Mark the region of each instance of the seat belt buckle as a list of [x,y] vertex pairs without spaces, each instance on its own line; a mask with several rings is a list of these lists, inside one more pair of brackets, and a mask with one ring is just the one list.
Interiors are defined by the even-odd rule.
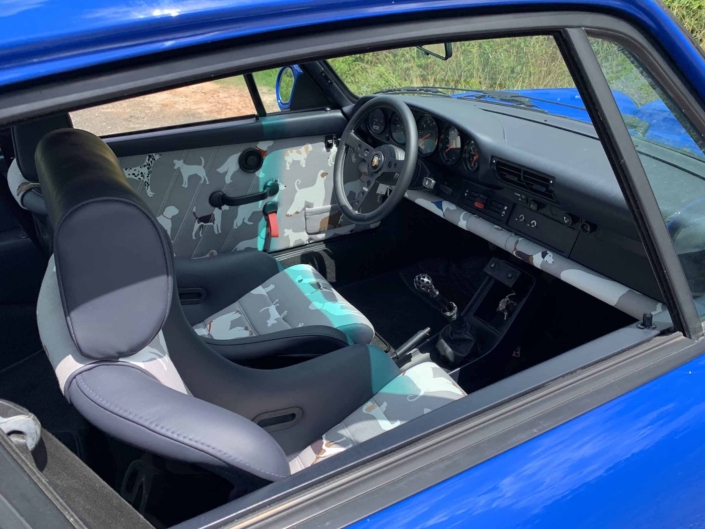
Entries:
[[263,211],[266,221],[267,225],[268,233],[271,238],[279,238],[279,227],[278,220],[277,216],[278,206],[277,202],[271,201],[264,205]]

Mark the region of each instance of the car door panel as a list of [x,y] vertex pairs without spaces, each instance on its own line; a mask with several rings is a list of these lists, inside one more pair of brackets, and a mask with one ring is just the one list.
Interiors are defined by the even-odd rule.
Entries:
[[[330,140],[339,136],[346,123],[340,112],[312,113],[206,125],[108,139],[108,143],[117,155],[130,183],[147,203],[171,238],[175,254],[180,257],[201,258],[228,252],[252,249],[274,252],[370,228],[372,226],[352,224],[342,217],[333,197],[333,165],[337,148]],[[209,196],[217,190],[236,197],[263,191],[264,185],[273,180],[280,182],[279,194],[268,199],[234,207],[215,208],[209,204]],[[351,157],[346,163],[346,184],[351,198],[358,197],[363,188],[364,172],[360,172],[360,161]],[[279,237],[269,237],[262,209],[270,199],[278,204]],[[261,169],[248,173],[239,166],[239,155],[247,149],[256,149],[263,157]]]

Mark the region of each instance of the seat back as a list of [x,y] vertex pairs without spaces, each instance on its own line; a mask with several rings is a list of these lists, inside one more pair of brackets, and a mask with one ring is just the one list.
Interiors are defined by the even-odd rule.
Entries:
[[38,238],[43,250],[50,254],[52,235],[47,220],[45,203],[39,183],[35,159],[35,154],[39,141],[47,134],[55,130],[73,127],[69,113],[63,113],[15,125],[11,129],[11,133],[15,158],[7,171],[8,187],[20,207],[33,213],[34,223]]
[[254,422],[221,407],[192,396],[171,359],[163,329],[173,304],[174,282],[171,243],[153,215],[129,185],[111,149],[97,137],[84,131],[64,129],[50,133],[40,141],[36,156],[36,166],[54,233],[54,252],[45,274],[38,303],[38,324],[41,338],[64,395],[90,423],[116,438],[150,452],[208,468],[238,483],[245,479],[272,481],[289,475],[287,459],[278,443]]

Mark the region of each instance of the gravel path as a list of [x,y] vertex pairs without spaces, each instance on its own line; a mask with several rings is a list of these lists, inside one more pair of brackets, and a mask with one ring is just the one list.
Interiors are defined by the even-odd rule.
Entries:
[[[100,136],[128,132],[256,114],[247,87],[215,82],[207,82],[195,85],[171,90],[77,111],[71,113],[74,126],[94,133]],[[266,109],[277,109],[276,98],[273,90],[260,88],[260,93]]]

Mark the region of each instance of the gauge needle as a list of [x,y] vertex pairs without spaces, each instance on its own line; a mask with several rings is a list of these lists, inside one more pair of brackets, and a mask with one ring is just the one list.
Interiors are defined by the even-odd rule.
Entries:
[[445,151],[446,152],[448,152],[453,149],[456,148],[455,145],[452,145],[448,147]]
[[423,142],[425,139],[429,138],[431,134],[427,134],[421,138],[418,139],[419,143]]

